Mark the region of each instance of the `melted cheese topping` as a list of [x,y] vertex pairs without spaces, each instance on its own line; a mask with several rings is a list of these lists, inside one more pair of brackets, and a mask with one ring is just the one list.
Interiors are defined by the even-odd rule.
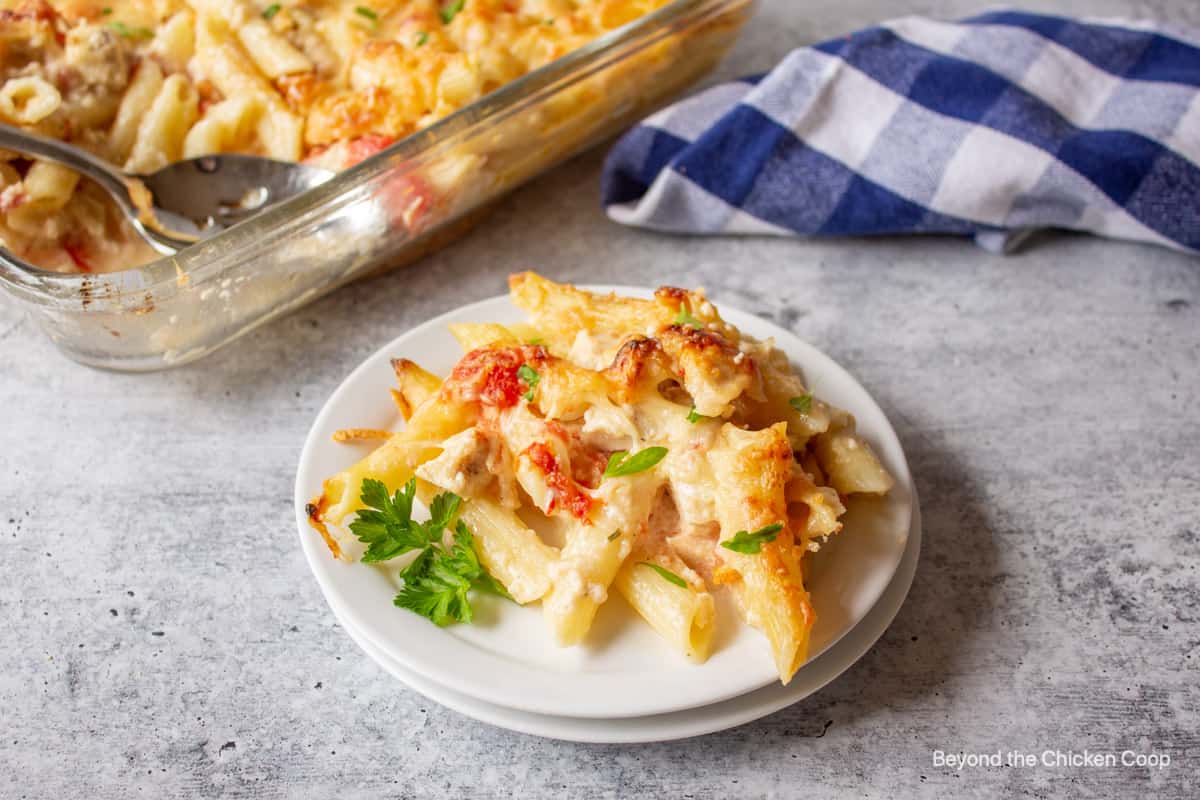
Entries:
[[[768,342],[757,342],[726,323],[701,293],[663,287],[650,299],[600,297],[526,273],[510,278],[514,302],[530,311],[529,342],[503,326],[458,324],[453,333],[470,348],[437,391],[416,407],[404,436],[419,438],[434,427],[446,437],[425,462],[414,464],[418,477],[467,498],[463,514],[475,514],[484,563],[510,576],[519,561],[527,600],[539,599],[559,644],[579,644],[613,584],[643,617],[692,656],[705,657],[712,630],[713,600],[706,588],[729,587],[744,618],[767,635],[781,677],[786,683],[805,658],[814,615],[803,581],[802,558],[840,528],[844,494],[888,492],[892,480],[855,430],[853,417],[810,396],[785,358]],[[316,522],[328,497],[314,504]],[[354,482],[342,478],[336,498]],[[518,513],[497,512],[494,500]]]
[[[673,536],[689,545],[678,548],[701,574],[712,576],[715,564],[712,554],[714,532],[720,521],[710,455],[724,428],[739,429],[732,419],[733,401],[757,385],[755,361],[716,331],[695,332],[669,324],[628,334],[579,332],[565,355],[555,355],[542,346],[496,345],[469,352],[442,389],[444,396],[477,401],[481,407],[479,425],[448,440],[441,456],[417,470],[419,475],[441,487],[470,497],[495,494],[509,480],[519,487],[522,500],[542,514],[629,535],[631,549],[652,554],[670,549]],[[660,463],[638,474],[603,478],[604,467],[615,452],[634,454],[654,446],[668,451]],[[566,595],[599,594],[566,560],[556,581]],[[686,386],[713,400],[705,409],[717,414],[695,416]],[[472,481],[479,463],[508,465],[485,481]],[[530,397],[519,374],[526,365],[539,375]],[[503,449],[506,458],[498,460],[492,450]]]
[[[134,173],[151,172],[181,158],[217,152],[242,152],[342,169],[427,126],[509,82],[669,2],[665,0],[83,0],[0,0],[0,121],[77,144]],[[0,153],[0,237],[21,256],[47,269],[85,272],[121,269],[151,260],[154,252],[128,229],[102,192],[68,173],[31,175],[31,161]],[[404,187],[406,225],[434,204],[434,194],[452,189],[429,175]]]

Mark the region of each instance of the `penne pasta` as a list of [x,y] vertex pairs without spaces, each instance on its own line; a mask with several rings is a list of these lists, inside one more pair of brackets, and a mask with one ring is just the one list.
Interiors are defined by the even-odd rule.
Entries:
[[125,164],[125,170],[135,173],[148,173],[157,170],[182,157],[185,136],[198,115],[198,96],[192,85],[182,75],[172,75],[164,80],[158,92],[138,127],[132,148]]
[[314,69],[314,65],[303,53],[274,31],[263,20],[249,20],[237,29],[237,39],[263,75],[273,80],[289,74],[309,72]]
[[108,147],[111,158],[120,163],[127,161],[137,138],[139,128],[161,90],[164,80],[162,70],[155,61],[148,59],[140,63],[135,72],[131,83],[122,100],[108,138]]
[[10,124],[23,125],[36,125],[58,110],[62,103],[61,94],[55,86],[38,76],[25,76],[10,78],[0,88],[0,118]]
[[216,103],[189,131],[184,142],[184,155],[189,158],[243,148],[255,139],[256,126],[263,112],[262,101],[255,96],[233,98]]
[[[358,2],[277,3],[236,0],[113,0],[103,6],[59,0],[12,4],[2,37],[8,57],[0,65],[0,121],[72,142],[132,171],[147,172],[178,159],[233,152],[310,163],[339,171],[457,111],[494,90],[670,2],[666,0],[611,0],[571,3],[426,0],[378,5]],[[415,232],[434,221],[459,216],[459,198],[517,183],[591,139],[604,121],[636,99],[631,88],[610,97],[599,86],[630,75],[613,64],[578,90],[557,89],[539,112],[505,120],[495,134],[439,151],[438,157],[415,163],[401,195],[388,200],[390,220]],[[56,271],[107,271],[138,266],[157,256],[130,228],[114,224],[115,208],[86,184],[76,184],[66,202],[37,202],[15,190],[0,205],[0,238],[22,258]],[[642,60],[654,68],[642,76],[664,93],[675,86],[662,80],[683,53],[674,34],[648,50]],[[694,78],[700,63],[681,72],[678,81]],[[517,155],[532,139],[548,145]],[[673,63],[662,63],[664,47]]]
[[[364,480],[381,481],[390,494],[412,479],[414,493],[457,545],[468,535],[481,569],[521,604],[540,600],[550,638],[566,648],[585,642],[598,611],[614,589],[671,647],[697,663],[710,657],[718,621],[713,591],[729,590],[745,622],[764,633],[780,680],[786,684],[806,660],[815,613],[804,582],[803,559],[841,529],[845,494],[887,492],[891,479],[856,432],[852,416],[813,397],[772,344],[741,336],[700,293],[661,288],[653,300],[600,297],[526,273],[512,278],[513,302],[529,311],[533,324],[455,323],[449,326],[465,353],[444,381],[405,358],[391,361],[399,387],[391,393],[407,425],[354,467],[328,480],[309,514],[337,554],[337,540],[321,525],[340,522],[361,506]],[[376,486],[367,531],[400,502],[379,497]],[[421,613],[430,608],[405,595],[410,577],[396,603]],[[413,592],[454,584],[442,573]]]
[[452,323],[447,326],[465,353],[479,348],[494,344],[505,345],[515,345],[520,343],[519,338],[504,326],[493,323]]
[[615,531],[600,526],[578,524],[569,532],[554,571],[552,588],[543,601],[543,611],[553,636],[560,646],[576,645],[582,642],[591,626],[598,608],[607,598],[609,588],[629,551],[628,544],[609,537]]
[[[491,575],[501,583],[517,603],[526,604],[542,598],[550,590],[552,569],[558,558],[557,552],[547,545],[512,512],[487,499],[474,499],[463,503],[458,516],[473,532],[479,557]],[[429,484],[419,480],[417,496],[427,506],[437,491]]]
[[709,457],[716,484],[716,504],[722,541],[733,541],[739,532],[752,532],[779,523],[783,526],[774,540],[762,543],[758,552],[749,553],[719,548],[724,567],[722,580],[732,587],[746,621],[764,632],[770,644],[781,681],[786,684],[806,658],[809,632],[815,620],[802,579],[798,549],[792,531],[788,528],[785,488],[791,476],[792,453],[785,433],[786,423],[758,431],[744,431],[726,423],[722,428],[720,438]]
[[182,9],[166,20],[156,33],[149,49],[151,54],[170,71],[176,73],[184,71],[195,50],[195,15],[189,9]]
[[347,470],[325,481],[322,495],[315,503],[325,521],[339,523],[349,514],[361,507],[360,496],[364,479],[371,478],[382,482],[393,493],[412,478],[417,467],[437,454],[440,450],[439,443],[468,425],[468,417],[464,408],[458,404],[438,402],[436,396],[423,404],[415,413],[404,430],[396,434],[365,458]]
[[832,487],[844,495],[859,493],[864,494],[885,494],[893,487],[893,480],[880,463],[870,445],[857,436],[852,416],[845,425],[827,433],[817,436],[814,445],[814,452]]
[[[691,585],[679,586],[666,579],[644,563],[630,560],[626,562],[618,572],[614,584],[631,607],[666,640],[690,659],[699,663],[707,660],[712,648],[716,618],[714,601],[712,595]],[[686,569],[681,560],[676,558],[668,566],[674,574],[682,574]]]
[[71,198],[79,179],[79,175],[71,170],[56,163],[50,162],[36,161],[30,167],[24,178],[24,188],[30,204],[34,205],[43,212],[53,212],[62,209]]
[[391,363],[399,386],[399,391],[392,390],[397,407],[406,422],[410,419],[415,410],[436,394],[442,383],[442,379],[425,370],[414,362],[407,359],[393,359]]

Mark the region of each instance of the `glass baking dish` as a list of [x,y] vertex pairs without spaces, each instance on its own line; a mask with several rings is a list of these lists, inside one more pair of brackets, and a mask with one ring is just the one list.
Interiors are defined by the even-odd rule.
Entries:
[[756,0],[678,0],[530,73],[338,175],[328,182],[176,254],[125,271],[103,274],[63,274],[37,269],[0,247],[0,285],[23,305],[65,354],[88,365],[127,371],[149,371],[194,361],[266,322],[287,313],[354,279],[412,262],[463,234],[499,196],[582,150],[614,134],[670,100],[716,65],[752,12]]

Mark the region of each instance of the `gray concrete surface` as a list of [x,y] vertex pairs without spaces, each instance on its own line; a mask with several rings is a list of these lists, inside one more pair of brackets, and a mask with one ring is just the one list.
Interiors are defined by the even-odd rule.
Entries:
[[[600,155],[592,153],[516,193],[472,238],[412,268],[344,290],[192,366],[159,375],[104,374],[68,362],[9,306],[0,318],[0,538],[0,798],[334,797],[801,797],[1196,796],[1200,761],[1200,362],[1200,259],[1148,247],[1056,234],[1018,257],[997,258],[955,239],[804,242],[668,238],[609,225],[596,207]],[[329,613],[296,545],[290,492],[301,442],[319,406],[355,363],[412,325],[461,303],[500,293],[506,273],[528,266],[567,280],[707,286],[713,295],[785,324],[849,367],[888,410],[906,447],[924,505],[925,545],[912,593],[889,632],[856,666],[812,698],[751,725],[690,741],[642,746],[587,746],[540,740],[474,723],[407,690],[357,650]],[[763,70],[789,48],[908,11],[954,16],[978,10],[977,2],[768,1],[722,73]],[[1170,768],[950,768],[933,766],[936,751],[1166,752]],[[1200,25],[1196,2],[1076,2],[1026,4],[1038,9],[1149,16]]]

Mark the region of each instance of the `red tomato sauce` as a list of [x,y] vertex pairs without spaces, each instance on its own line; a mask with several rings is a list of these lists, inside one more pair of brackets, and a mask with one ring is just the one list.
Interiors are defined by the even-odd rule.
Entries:
[[550,358],[543,346],[526,345],[500,348],[485,347],[467,353],[454,368],[446,382],[446,390],[461,401],[469,402],[474,401],[484,406],[502,409],[516,405],[529,388],[518,374],[521,366],[527,364],[535,371]]
[[554,454],[546,444],[538,442],[529,446],[524,452],[543,472],[548,486],[555,492],[547,510],[551,512],[560,507],[566,508],[569,513],[586,523],[593,504],[593,499],[581,490],[572,478],[563,471]]

